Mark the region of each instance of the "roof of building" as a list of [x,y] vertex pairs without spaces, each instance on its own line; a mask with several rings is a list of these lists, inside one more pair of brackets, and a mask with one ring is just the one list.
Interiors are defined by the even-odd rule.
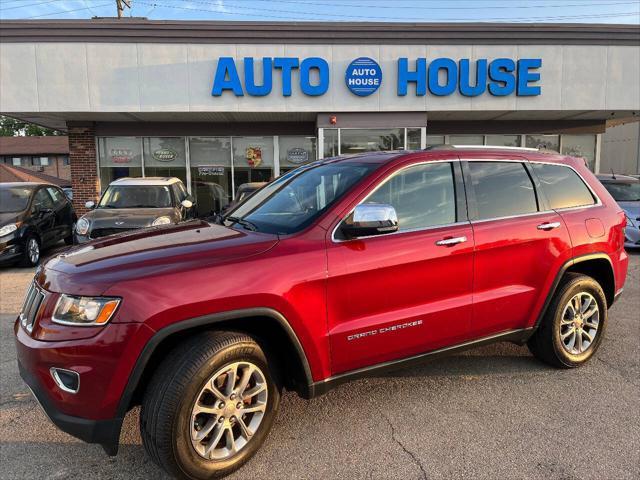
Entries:
[[45,183],[53,184],[62,187],[71,187],[71,181],[45,174],[41,172],[33,171],[22,167],[0,164],[0,183],[21,182],[19,183],[32,182],[40,184]]
[[98,18],[89,20],[5,20],[0,22],[0,41],[5,42],[96,42],[167,43],[210,43],[214,44],[237,43],[298,44],[407,44],[431,45],[440,44],[535,44],[640,45],[640,27],[636,25],[549,23],[464,22],[452,23],[381,22],[307,22],[205,21],[149,20],[145,18],[118,19],[110,18]]
[[67,136],[20,136],[6,137],[2,136],[0,139],[0,155],[35,155],[58,154],[69,154],[69,144]]
[[149,185],[153,186],[164,185],[169,185],[182,181],[178,178],[174,177],[146,177],[142,178],[138,177],[137,178],[131,177],[123,177],[114,181],[109,185],[119,185],[136,186]]

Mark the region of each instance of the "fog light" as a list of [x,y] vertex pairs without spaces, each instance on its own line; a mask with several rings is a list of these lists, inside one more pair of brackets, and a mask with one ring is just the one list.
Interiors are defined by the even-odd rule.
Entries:
[[80,382],[79,374],[77,372],[70,370],[52,367],[50,370],[51,375],[58,387],[62,390],[68,393],[76,394],[79,390]]

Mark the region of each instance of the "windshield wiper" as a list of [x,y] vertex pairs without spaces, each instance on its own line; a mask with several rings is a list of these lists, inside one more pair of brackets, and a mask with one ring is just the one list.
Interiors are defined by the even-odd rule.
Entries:
[[258,231],[258,230],[257,226],[253,223],[247,220],[232,216],[228,216],[223,219],[228,221],[242,225],[245,228],[251,231]]

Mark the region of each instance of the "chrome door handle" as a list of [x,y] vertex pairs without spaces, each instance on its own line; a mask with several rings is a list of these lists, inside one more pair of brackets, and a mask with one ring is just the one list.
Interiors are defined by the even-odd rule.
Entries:
[[437,241],[436,244],[438,246],[450,246],[466,242],[468,237],[464,236],[459,237],[447,238]]
[[537,229],[540,230],[548,231],[553,229],[558,228],[561,226],[560,222],[553,222],[549,223],[543,223],[537,226]]

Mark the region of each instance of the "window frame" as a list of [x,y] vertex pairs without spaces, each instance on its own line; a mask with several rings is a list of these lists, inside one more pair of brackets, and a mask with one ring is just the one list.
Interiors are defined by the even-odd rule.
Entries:
[[[386,237],[440,229],[444,228],[448,228],[469,223],[469,216],[468,205],[465,193],[465,181],[460,159],[449,158],[440,160],[422,161],[403,165],[384,175],[376,181],[375,185],[366,192],[365,196],[361,199],[343,216],[342,216],[333,229],[331,235],[332,243],[343,243],[374,238],[382,238]],[[455,209],[456,219],[453,223],[416,228],[380,234],[347,239],[339,238],[336,235],[340,227],[353,212],[357,206],[366,203],[369,198],[388,181],[397,175],[410,168],[425,165],[435,164],[437,163],[450,163],[452,168],[455,204]]]
[[[461,164],[466,188],[467,202],[469,214],[469,219],[472,223],[476,223],[517,218],[526,217],[556,212],[597,207],[603,205],[599,197],[577,169],[570,165],[557,162],[531,161],[525,158],[469,158],[461,160]],[[517,214],[506,216],[483,219],[478,219],[477,205],[469,165],[472,162],[485,162],[522,163],[533,185],[538,207],[538,211],[524,214]],[[552,209],[542,187],[539,179],[531,166],[532,163],[544,164],[562,166],[572,169],[587,187],[594,198],[595,204],[589,205],[556,209]]]

